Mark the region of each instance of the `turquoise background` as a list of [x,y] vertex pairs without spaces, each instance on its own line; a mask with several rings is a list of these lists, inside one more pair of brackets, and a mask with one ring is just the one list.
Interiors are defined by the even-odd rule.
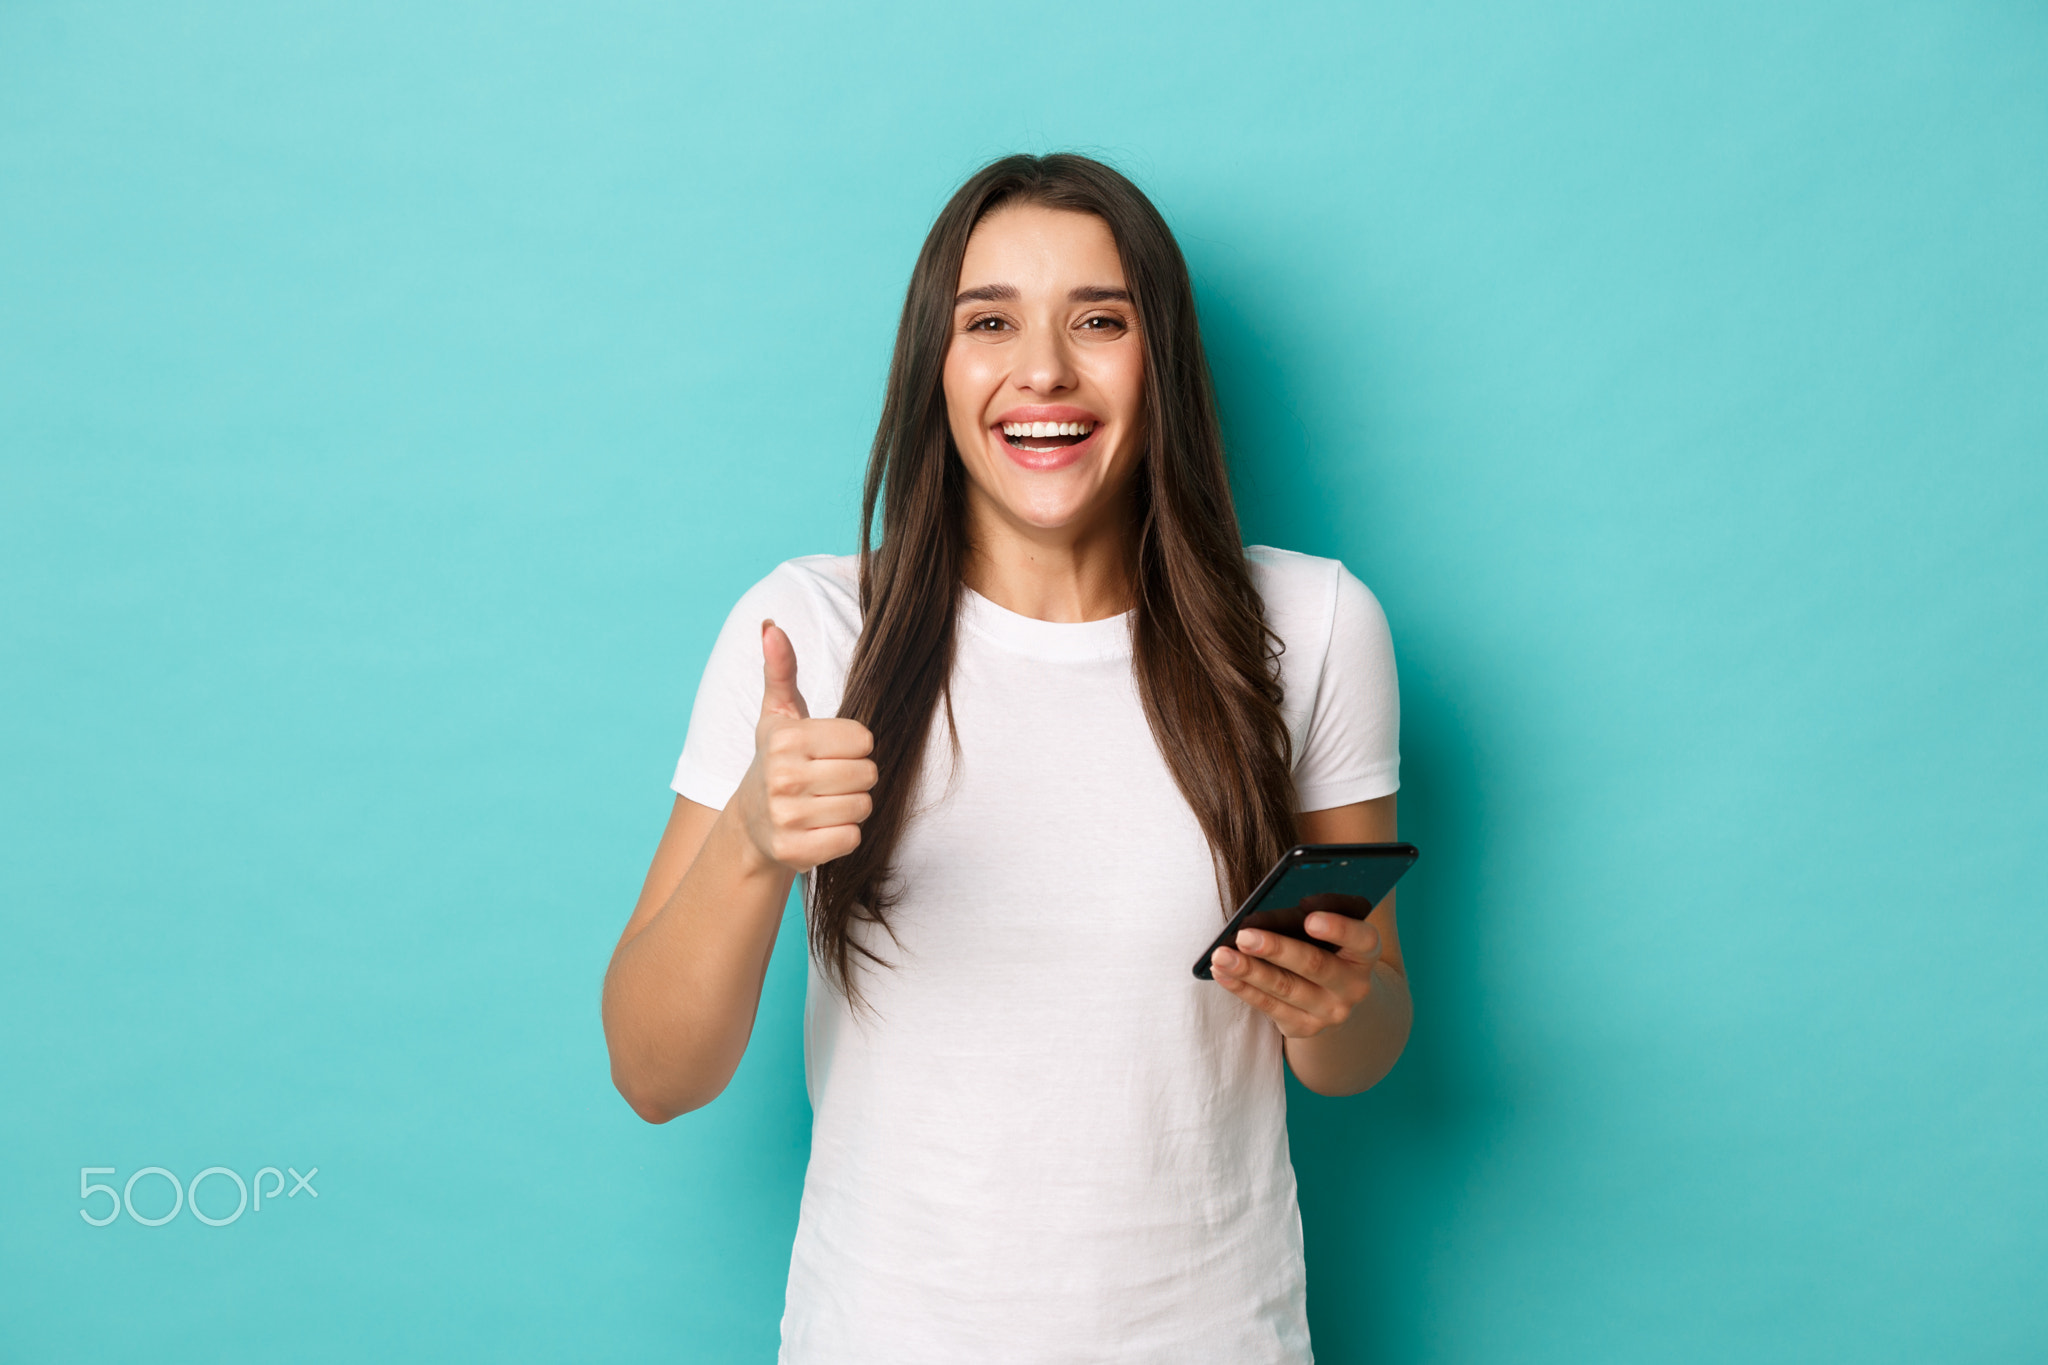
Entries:
[[[1385,602],[1403,671],[1403,831],[1427,851],[1402,896],[1420,1023],[1396,1075],[1361,1099],[1292,1098],[1322,1362],[2015,1361],[2048,1355],[2048,1045],[2042,848],[2048,600],[2048,10],[2035,3],[1133,5],[65,4],[10,0],[0,29],[0,1360],[770,1360],[806,1145],[798,936],[784,933],[750,1054],[720,1102],[660,1129],[641,1124],[610,1089],[597,1012],[600,977],[662,823],[697,672],[730,602],[780,558],[852,548],[857,481],[908,266],[932,214],[967,171],[1004,150],[1081,147],[1115,159],[1157,197],[1196,271],[1251,538],[1345,559]],[[293,1166],[318,1178],[229,1226],[81,1222],[77,1170]]]

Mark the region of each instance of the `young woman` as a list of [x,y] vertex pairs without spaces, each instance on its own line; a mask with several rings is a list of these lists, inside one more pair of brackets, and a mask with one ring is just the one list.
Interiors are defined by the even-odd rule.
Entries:
[[1333,951],[1250,930],[1216,957],[1214,985],[1189,972],[1231,908],[1291,843],[1393,840],[1399,708],[1387,624],[1373,596],[1340,563],[1240,543],[1186,265],[1163,219],[1131,182],[1097,161],[1058,155],[999,159],[968,180],[939,215],[914,266],[867,478],[860,555],[787,561],[740,599],[703,676],[675,779],[676,805],[605,981],[604,1019],[616,1085],[638,1114],[657,1124],[713,1100],[741,1060],[788,890],[804,876],[812,961],[806,1015],[807,1077],[816,1120],[782,1323],[784,1362],[1229,1362],[1309,1361],[1300,1222],[1285,1133],[1283,1064],[1315,1092],[1348,1095],[1378,1082],[1404,1047],[1411,1013],[1390,898],[1365,922],[1319,913],[1306,926]]

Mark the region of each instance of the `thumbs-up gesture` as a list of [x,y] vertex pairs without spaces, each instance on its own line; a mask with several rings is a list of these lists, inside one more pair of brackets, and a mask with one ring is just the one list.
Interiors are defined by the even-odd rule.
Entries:
[[754,760],[736,796],[747,836],[765,858],[796,874],[851,851],[860,842],[860,824],[872,811],[871,791],[879,773],[870,758],[874,737],[864,725],[850,719],[812,719],[797,685],[797,661],[789,637],[771,621],[762,622],[764,689]]

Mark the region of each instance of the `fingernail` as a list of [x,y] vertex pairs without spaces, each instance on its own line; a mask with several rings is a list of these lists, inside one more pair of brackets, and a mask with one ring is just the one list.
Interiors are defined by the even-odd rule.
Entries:
[[1234,970],[1238,960],[1237,955],[1228,948],[1219,948],[1212,956],[1212,971],[1217,968],[1228,970]]
[[1240,948],[1256,952],[1267,946],[1264,940],[1264,936],[1260,931],[1252,930],[1242,930],[1237,937],[1237,943]]

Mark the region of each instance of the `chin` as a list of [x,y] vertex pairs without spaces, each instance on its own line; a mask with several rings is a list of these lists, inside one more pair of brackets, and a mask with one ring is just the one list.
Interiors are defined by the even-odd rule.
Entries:
[[1037,529],[1049,531],[1064,529],[1086,518],[1097,502],[1098,489],[1090,487],[1085,489],[1063,490],[1030,490],[1008,489],[1002,503],[1005,509],[1014,518]]
[[1082,518],[1079,510],[1055,512],[1013,509],[1013,513],[1021,521],[1035,529],[1049,532],[1066,529]]

